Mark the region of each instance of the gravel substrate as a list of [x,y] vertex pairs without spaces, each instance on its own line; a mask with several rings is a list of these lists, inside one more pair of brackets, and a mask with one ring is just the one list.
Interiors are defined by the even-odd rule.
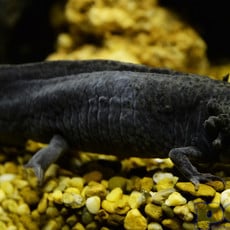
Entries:
[[230,182],[226,181],[225,191],[221,182],[214,182],[210,184],[201,184],[197,192],[190,182],[181,181],[175,172],[170,159],[146,159],[132,158],[121,161],[121,170],[107,173],[106,165],[112,169],[111,162],[117,162],[112,158],[107,160],[103,159],[104,165],[93,167],[93,162],[86,162],[93,158],[91,154],[82,154],[78,163],[84,165],[90,163],[91,167],[86,167],[83,173],[76,174],[55,164],[51,165],[46,174],[44,183],[40,186],[32,172],[24,169],[23,164],[32,156],[27,151],[15,154],[5,153],[1,151],[0,158],[0,230],[17,230],[29,229],[56,230],[85,230],[98,229],[102,230],[113,229],[141,230],[182,229],[188,230],[197,229],[230,229]]

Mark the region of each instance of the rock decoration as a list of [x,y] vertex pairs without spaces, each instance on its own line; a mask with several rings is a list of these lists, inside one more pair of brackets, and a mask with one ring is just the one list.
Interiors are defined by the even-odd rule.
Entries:
[[[134,1],[130,0],[126,1],[88,0],[68,0],[65,7],[64,16],[68,30],[59,34],[57,38],[56,51],[47,57],[48,60],[67,59],[112,59],[144,64],[157,67],[165,67],[183,71],[195,72],[201,74],[206,72],[209,66],[206,54],[206,44],[194,29],[183,21],[175,14],[171,11],[159,5],[157,0],[139,1]],[[52,20],[59,19],[61,15],[57,14],[52,16]],[[52,22],[56,25],[58,23]]]

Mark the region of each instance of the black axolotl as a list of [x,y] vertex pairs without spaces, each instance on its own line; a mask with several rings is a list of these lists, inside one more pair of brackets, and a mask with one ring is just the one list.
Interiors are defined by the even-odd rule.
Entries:
[[212,80],[208,77],[182,73],[164,69],[151,68],[146,66],[107,60],[87,60],[83,61],[56,61],[16,65],[4,65],[0,67],[0,145],[24,143],[28,139],[48,143],[48,146],[38,151],[25,166],[33,168],[40,182],[48,166],[71,148],[75,148],[84,151],[113,154],[122,158],[132,156],[147,158],[163,158],[169,156],[177,168],[185,177],[196,185],[202,182],[220,180],[220,178],[208,173],[202,174],[192,165],[191,161],[204,162],[214,162],[230,160],[230,84],[223,81]]

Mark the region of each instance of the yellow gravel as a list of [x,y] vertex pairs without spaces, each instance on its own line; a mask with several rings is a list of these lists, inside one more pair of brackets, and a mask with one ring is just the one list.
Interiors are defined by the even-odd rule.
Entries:
[[[0,229],[14,230],[32,229],[53,230],[57,229],[66,230],[97,229],[104,230],[117,228],[122,229],[146,230],[157,229],[180,229],[191,230],[199,227],[203,229],[211,224],[218,228],[224,228],[230,219],[230,208],[229,189],[219,191],[221,186],[213,187],[209,185],[201,184],[196,192],[192,183],[180,181],[179,176],[174,174],[172,163],[167,159],[146,159],[132,158],[121,161],[121,171],[114,170],[110,177],[106,176],[105,164],[98,167],[90,167],[81,174],[69,171],[56,164],[51,165],[46,174],[44,184],[39,186],[33,172],[23,169],[23,164],[27,162],[31,155],[26,149],[23,153],[17,153],[1,152],[0,157]],[[101,159],[101,155],[81,153],[79,161],[84,169],[88,162],[93,164],[94,160]],[[108,163],[117,161],[108,156]],[[148,170],[149,165],[154,165],[153,170]],[[96,181],[92,180],[95,174]],[[91,174],[90,178],[84,176]],[[138,167],[142,169],[140,174]],[[37,149],[33,145],[33,150]],[[103,156],[104,161],[107,156]]]

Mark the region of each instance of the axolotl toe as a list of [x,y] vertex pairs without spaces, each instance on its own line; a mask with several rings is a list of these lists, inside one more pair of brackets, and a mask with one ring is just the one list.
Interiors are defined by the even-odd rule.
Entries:
[[75,148],[84,151],[113,154],[122,158],[132,156],[148,158],[158,157],[163,158],[169,156],[177,168],[185,177],[196,185],[200,183],[220,179],[214,175],[201,173],[193,166],[192,161],[209,163],[230,160],[230,84],[223,81],[212,80],[208,77],[182,73],[174,71],[115,61],[103,60],[89,60],[85,61],[56,61],[24,64],[18,65],[4,65],[0,67],[0,145],[22,143],[29,139],[50,144],[36,153],[31,159],[26,166],[34,169],[40,182],[48,166],[55,161],[70,148]]

